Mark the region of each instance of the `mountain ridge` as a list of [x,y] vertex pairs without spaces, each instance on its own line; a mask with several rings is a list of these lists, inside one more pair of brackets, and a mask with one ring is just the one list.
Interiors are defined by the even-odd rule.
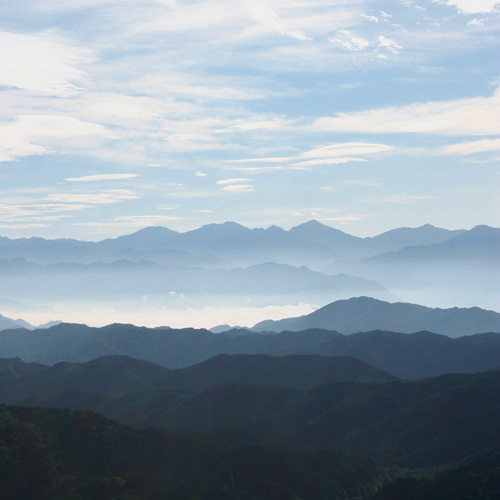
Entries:
[[491,331],[500,332],[500,313],[486,310],[477,307],[469,308],[431,308],[414,304],[400,302],[392,303],[381,301],[371,297],[354,297],[349,299],[335,301],[307,315],[279,320],[265,320],[250,328],[255,331],[282,331],[287,330],[298,331],[310,328],[319,328],[338,331],[347,334],[376,329],[410,333],[421,330],[427,330],[456,337],[473,332],[477,333]]

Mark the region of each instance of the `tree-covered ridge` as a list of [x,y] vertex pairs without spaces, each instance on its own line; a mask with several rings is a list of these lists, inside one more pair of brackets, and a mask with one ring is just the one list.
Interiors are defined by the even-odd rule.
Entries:
[[382,383],[398,379],[359,360],[348,356],[332,357],[313,355],[274,356],[262,355],[219,355],[204,362],[183,369],[169,370],[157,364],[124,356],[105,356],[83,363],[59,363],[51,367],[33,363],[23,363],[19,358],[9,359],[0,359],[0,401],[9,402],[30,398],[43,399],[71,392],[80,392],[113,397],[132,391],[145,390],[189,389],[202,390],[219,385],[232,384],[288,387],[296,389],[308,389],[322,384],[349,381]]
[[500,498],[500,454],[490,460],[471,464],[430,477],[400,479],[386,485],[370,497],[371,500],[493,500]]
[[344,335],[333,331],[314,329],[297,332],[285,332],[275,335],[263,335],[241,330],[219,334],[202,329],[155,329],[119,324],[98,328],[74,324],[61,324],[40,332],[21,329],[0,331],[0,358],[19,357],[27,362],[36,362],[51,365],[62,361],[71,362],[87,361],[106,355],[124,355],[156,363],[171,369],[182,368],[207,360],[219,354],[264,354],[278,356],[297,354],[316,354],[326,356],[352,356],[378,369],[400,378],[420,378],[433,377],[446,373],[470,373],[498,369],[500,356],[500,333],[482,334],[453,338],[428,332],[406,334],[380,330]]
[[137,430],[106,419],[96,414],[52,409],[37,409],[0,406],[0,497],[4,500],[31,498],[39,500],[87,499],[126,500],[154,500],[158,499],[187,500],[250,500],[279,499],[288,500],[305,499],[354,498],[366,493],[384,481],[382,471],[369,460],[331,452],[301,453],[262,446],[251,443],[242,435],[229,431],[203,436],[197,434],[177,435],[155,429]]
[[[174,374],[185,370],[171,371],[149,363],[125,358],[101,358],[82,365],[61,364],[46,369],[47,374],[42,373],[1,389],[0,401],[17,405],[55,407],[79,410],[92,410],[108,417],[139,428],[156,427],[179,432],[210,432],[223,427],[236,428],[267,444],[303,450],[330,450],[367,454],[380,464],[417,468],[431,467],[460,461],[479,452],[490,454],[500,451],[500,430],[497,417],[500,412],[500,372],[446,375],[431,380],[376,383],[345,382],[321,385],[308,389],[291,389],[270,383],[266,385],[215,385],[206,389],[192,390],[198,384],[202,387],[214,379],[208,368],[214,368],[217,381],[219,368],[228,366],[224,363],[217,365],[218,358],[187,370],[184,388],[164,390],[156,377]],[[177,384],[183,380],[181,376],[174,380]],[[128,392],[124,388],[130,383]]]

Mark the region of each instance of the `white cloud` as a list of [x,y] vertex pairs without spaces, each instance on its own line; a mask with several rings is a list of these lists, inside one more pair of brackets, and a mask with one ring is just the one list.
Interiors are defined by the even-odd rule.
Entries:
[[157,207],[157,208],[161,210],[176,210],[182,206],[183,205],[161,205]]
[[252,181],[252,179],[246,178],[232,178],[234,179],[229,179],[217,181],[217,184],[220,185],[224,185],[242,183]]
[[487,13],[494,13],[499,11],[500,6],[500,2],[497,0],[448,0],[444,2],[441,0],[437,0],[439,3],[446,3],[447,5],[456,7],[460,13],[464,14]]
[[57,150],[64,150],[66,146],[81,147],[88,147],[88,139],[93,138],[105,138],[108,134],[107,129],[101,125],[82,121],[69,116],[53,115],[26,115],[18,117],[15,121],[0,126],[0,161],[11,161],[18,157],[39,154],[47,154]]
[[[343,164],[351,162],[365,162],[369,160],[354,155],[371,155],[384,153],[395,150],[397,148],[385,144],[375,143],[366,143],[351,142],[332,144],[311,150],[296,156],[286,157],[273,157],[243,159],[228,161],[236,164],[257,162],[262,163],[275,163],[279,162],[287,165],[291,170],[307,170],[310,166]],[[237,170],[249,172],[258,172],[270,170],[282,170],[286,167],[233,167],[233,170]],[[247,181],[243,179],[240,181]]]
[[383,36],[379,36],[378,39],[379,43],[377,47],[385,49],[390,52],[398,54],[400,49],[404,48],[403,47],[393,40],[389,38],[387,38]]
[[266,26],[270,29],[277,32],[282,35],[285,35],[286,29],[282,21],[266,2],[261,0],[246,0],[246,6],[251,17],[256,21]]
[[277,163],[289,161],[291,159],[293,159],[293,157],[266,157],[264,158],[250,158],[244,159],[226,160],[227,162],[232,163]]
[[75,46],[73,43],[59,33],[49,32],[34,34],[20,34],[5,32],[0,32],[0,85],[9,86],[54,96],[65,97],[78,94],[80,90],[76,83],[81,83],[86,74],[77,67],[90,58],[90,51]]
[[369,21],[378,23],[379,21],[379,19],[375,16],[363,14],[360,14],[361,16]]
[[298,162],[292,163],[293,167],[304,167],[320,165],[330,165],[343,164],[351,162],[367,162],[368,160],[362,158],[350,157],[344,157],[342,158],[330,158],[316,159]]
[[207,174],[203,172],[197,171],[196,174],[197,177],[205,177]]
[[32,224],[0,224],[0,228],[3,229],[26,229],[43,228],[51,226],[48,224],[34,223]]
[[345,50],[352,51],[361,51],[366,49],[371,46],[371,43],[367,40],[361,37],[352,34],[347,30],[340,30],[339,32],[342,36],[333,37],[329,37],[328,40],[335,45],[339,46]]
[[[75,204],[45,203],[26,203],[6,202],[0,204],[0,221],[4,223],[9,223],[12,228],[14,223],[23,222],[24,226],[27,221],[35,224],[41,222],[51,222],[71,217],[67,212],[73,212],[83,210],[89,208],[89,205]],[[48,226],[46,223],[42,225]],[[16,227],[19,229],[22,227]]]
[[452,154],[469,155],[478,153],[489,152],[495,152],[500,151],[500,139],[498,138],[496,139],[484,139],[476,141],[459,143],[446,146],[440,149],[441,154]]
[[88,182],[108,180],[117,180],[128,179],[138,177],[138,174],[100,174],[96,175],[92,175],[74,178],[68,178],[64,180],[71,182]]
[[252,185],[246,184],[233,184],[225,186],[221,189],[232,193],[244,193],[251,192],[254,190]]
[[500,134],[500,93],[498,89],[492,97],[480,97],[448,101],[420,103],[399,107],[391,107],[351,113],[340,113],[333,117],[326,117],[316,120],[312,126],[313,130],[345,132],[386,133],[437,133],[445,135],[493,135]]
[[144,227],[183,220],[183,217],[152,215],[141,215],[137,216],[122,216],[114,218],[112,222],[105,222],[101,221],[95,222],[89,222],[75,223],[74,226],[93,227],[107,227],[111,228],[116,227]]
[[484,22],[484,19],[479,19],[475,18],[468,22],[467,21],[467,25],[472,26],[483,26]]
[[83,194],[79,193],[60,193],[50,194],[46,199],[50,201],[69,203],[76,203],[93,205],[110,204],[125,200],[138,199],[137,195],[131,191],[119,189],[115,189],[113,190],[107,190],[100,193],[87,193]]
[[349,142],[347,143],[338,143],[314,149],[302,154],[303,157],[308,158],[340,158],[349,155],[361,155],[382,153],[396,149],[393,147],[388,145],[376,143],[365,143]]

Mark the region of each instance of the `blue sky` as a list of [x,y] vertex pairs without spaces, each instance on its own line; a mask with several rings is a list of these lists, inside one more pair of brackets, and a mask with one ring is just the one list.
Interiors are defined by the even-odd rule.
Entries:
[[499,43],[500,3],[493,0],[338,1],[326,0],[150,0],[3,0],[0,6],[0,234],[11,237],[32,236],[98,239],[129,233],[148,225],[161,225],[183,231],[213,222],[235,221],[254,228],[275,224],[288,228],[314,218],[352,234],[368,236],[399,226],[416,226],[428,223],[447,228],[469,228],[481,223],[499,227],[500,92]]

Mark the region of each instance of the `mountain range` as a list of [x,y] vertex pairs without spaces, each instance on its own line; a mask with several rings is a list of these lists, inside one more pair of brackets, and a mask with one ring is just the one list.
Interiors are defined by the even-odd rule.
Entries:
[[430,308],[408,303],[390,303],[367,297],[357,297],[346,300],[340,300],[327,305],[307,315],[275,321],[269,320],[261,322],[251,328],[255,332],[270,331],[274,332],[289,331],[299,331],[314,328],[332,330],[345,334],[367,331],[377,329],[406,333],[410,333],[424,330],[456,337],[473,333],[488,332],[500,332],[500,313],[485,310],[478,308],[452,308],[448,309]]
[[500,364],[500,333],[486,333],[453,338],[428,332],[405,334],[378,330],[347,335],[327,330],[313,329],[297,332],[284,332],[273,335],[264,335],[239,329],[234,336],[229,332],[218,335],[206,330],[184,329],[152,329],[136,327],[132,325],[111,325],[101,328],[91,328],[84,325],[61,324],[45,330],[31,331],[21,329],[0,331],[0,357],[7,358],[19,357],[24,361],[53,365],[60,362],[82,362],[109,355],[123,355],[156,363],[170,369],[184,368],[207,360],[221,354],[263,354],[275,356],[287,356],[297,354],[314,354],[324,356],[350,356],[397,377],[411,379],[430,377],[452,372],[470,373],[497,369]]
[[468,231],[462,230],[452,231],[435,227],[428,224],[417,228],[401,228],[392,230],[374,237],[360,238],[311,220],[287,231],[275,226],[264,229],[250,229],[236,223],[210,224],[188,232],[180,233],[160,226],[144,228],[133,234],[96,242],[88,242],[69,239],[46,240],[42,238],[29,238],[11,239],[0,236],[0,259],[23,258],[31,262],[44,265],[62,262],[71,262],[88,264],[96,262],[112,262],[123,259],[134,261],[149,260],[162,264],[197,266],[234,267],[248,266],[266,262],[285,263],[296,266],[304,265],[316,270],[322,270],[322,264],[328,265],[338,258],[365,257],[385,252],[397,251],[409,246],[439,244]]
[[169,370],[157,364],[124,356],[105,356],[83,363],[59,363],[51,367],[36,363],[25,363],[18,358],[0,359],[0,400],[5,403],[17,403],[25,401],[65,398],[67,394],[80,393],[86,394],[82,402],[93,396],[117,397],[130,392],[180,389],[203,390],[229,384],[286,387],[294,389],[310,389],[318,385],[348,381],[382,383],[398,379],[359,360],[349,357],[330,357],[314,355],[301,355],[277,357],[262,355],[219,355],[206,361],[183,369]]
[[313,220],[287,230],[274,226],[264,229],[250,229],[235,223],[211,224],[182,234],[163,227],[147,227],[132,234],[96,242],[65,239],[47,240],[40,238],[0,239],[0,280],[4,286],[0,294],[0,307],[7,308],[19,317],[26,311],[82,307],[83,302],[91,309],[106,307],[127,311],[132,307],[137,314],[147,315],[150,308],[197,309],[209,306],[242,307],[285,306],[302,304],[326,304],[335,300],[365,295],[383,300],[412,302],[430,306],[451,307],[456,305],[463,307],[479,306],[497,310],[500,291],[500,229],[478,226],[470,230],[448,230],[427,225],[416,228],[398,228],[373,237],[358,238]]
[[[500,430],[498,425],[500,378],[500,371],[472,374],[451,374],[420,381],[390,381],[388,377],[375,383],[349,381],[316,385],[307,389],[284,388],[278,385],[214,385],[205,389],[151,389],[151,381],[158,381],[159,367],[135,365],[133,371],[141,374],[142,380],[151,380],[142,388],[136,389],[129,374],[130,392],[116,386],[125,365],[134,366],[133,360],[101,358],[84,366],[25,367],[33,373],[3,386],[3,401],[26,406],[42,406],[95,411],[115,420],[140,428],[155,427],[177,432],[212,432],[229,426],[265,445],[304,451],[328,450],[366,456],[381,465],[417,468],[432,467],[469,460],[471,456],[488,458],[500,449]],[[179,375],[176,382],[183,378],[190,385],[199,385],[205,375],[217,373],[227,360],[215,359],[207,366]],[[11,389],[10,399],[4,395]]]
[[111,263],[100,263],[87,264],[63,263],[48,265],[34,264],[18,257],[17,259],[0,261],[0,280],[9,292],[9,299],[36,301],[40,299],[55,301],[75,301],[90,300],[105,302],[121,300],[141,300],[144,296],[167,300],[180,296],[190,298],[203,297],[236,298],[283,296],[314,300],[326,296],[334,298],[364,294],[368,294],[384,299],[395,299],[394,295],[375,281],[347,275],[328,276],[304,267],[297,268],[286,264],[265,263],[242,269],[221,270],[163,265],[147,261],[131,262],[122,260]]

